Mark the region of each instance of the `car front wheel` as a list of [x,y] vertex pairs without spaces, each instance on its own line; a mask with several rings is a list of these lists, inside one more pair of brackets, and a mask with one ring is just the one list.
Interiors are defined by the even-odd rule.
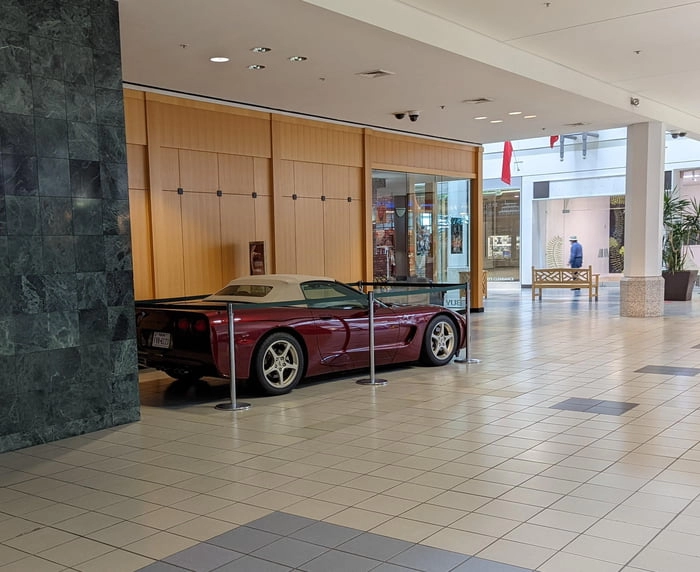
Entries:
[[454,356],[456,352],[458,343],[458,333],[454,322],[449,318],[445,316],[436,316],[429,323],[424,336],[422,352],[422,362],[427,365],[438,366],[448,363]]
[[277,332],[269,336],[263,341],[256,354],[255,363],[255,375],[264,392],[270,395],[279,395],[290,392],[299,382],[303,374],[304,366],[304,360],[302,348],[294,336],[284,332]]

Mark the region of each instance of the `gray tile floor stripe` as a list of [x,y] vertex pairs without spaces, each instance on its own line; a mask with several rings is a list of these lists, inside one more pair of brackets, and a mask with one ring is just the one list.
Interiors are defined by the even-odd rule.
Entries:
[[585,412],[594,414],[621,415],[637,406],[637,403],[622,402],[607,400],[600,400],[584,398],[570,398],[549,407],[549,408],[571,411]]
[[637,373],[646,373],[670,375],[683,376],[694,376],[700,373],[700,369],[698,368],[685,367],[667,366],[660,366],[648,365],[634,371]]
[[446,550],[435,548],[281,512],[275,512],[188,548],[143,568],[139,572],[181,572],[185,571],[208,572],[371,572],[532,572],[531,570]]

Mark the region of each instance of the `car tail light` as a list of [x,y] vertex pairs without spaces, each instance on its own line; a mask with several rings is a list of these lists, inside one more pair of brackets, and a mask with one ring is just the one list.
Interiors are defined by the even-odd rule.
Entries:
[[188,319],[183,317],[177,320],[176,325],[177,329],[183,332],[186,332],[189,328],[190,323]]
[[199,319],[194,322],[193,327],[194,331],[198,333],[205,333],[208,329],[208,324],[207,320],[203,319]]

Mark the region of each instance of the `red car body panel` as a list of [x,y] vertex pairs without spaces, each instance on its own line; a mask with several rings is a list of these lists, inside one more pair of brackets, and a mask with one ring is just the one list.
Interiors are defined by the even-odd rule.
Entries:
[[[256,307],[255,303],[233,305],[236,379],[254,378],[255,352],[263,338],[272,332],[286,331],[294,335],[301,344],[305,355],[305,378],[335,372],[369,367],[369,308],[343,307],[270,306]],[[197,371],[198,376],[230,377],[228,313],[226,304],[203,300],[169,300],[166,305],[157,301],[136,303],[139,358],[142,365],[160,369],[172,374],[189,370]],[[456,325],[459,333],[458,348],[466,345],[466,323],[464,317],[440,306],[413,306],[391,305],[375,302],[374,327],[375,365],[418,361],[420,356],[427,324],[437,315],[448,315]],[[161,339],[164,334],[168,334],[169,347],[154,347]],[[220,305],[220,309],[212,309],[212,305]]]

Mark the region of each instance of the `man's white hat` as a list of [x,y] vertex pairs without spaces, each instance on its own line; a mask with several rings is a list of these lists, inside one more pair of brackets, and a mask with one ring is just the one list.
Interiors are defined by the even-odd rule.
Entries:
[[570,241],[577,241],[577,236],[575,235],[571,235],[569,238]]

